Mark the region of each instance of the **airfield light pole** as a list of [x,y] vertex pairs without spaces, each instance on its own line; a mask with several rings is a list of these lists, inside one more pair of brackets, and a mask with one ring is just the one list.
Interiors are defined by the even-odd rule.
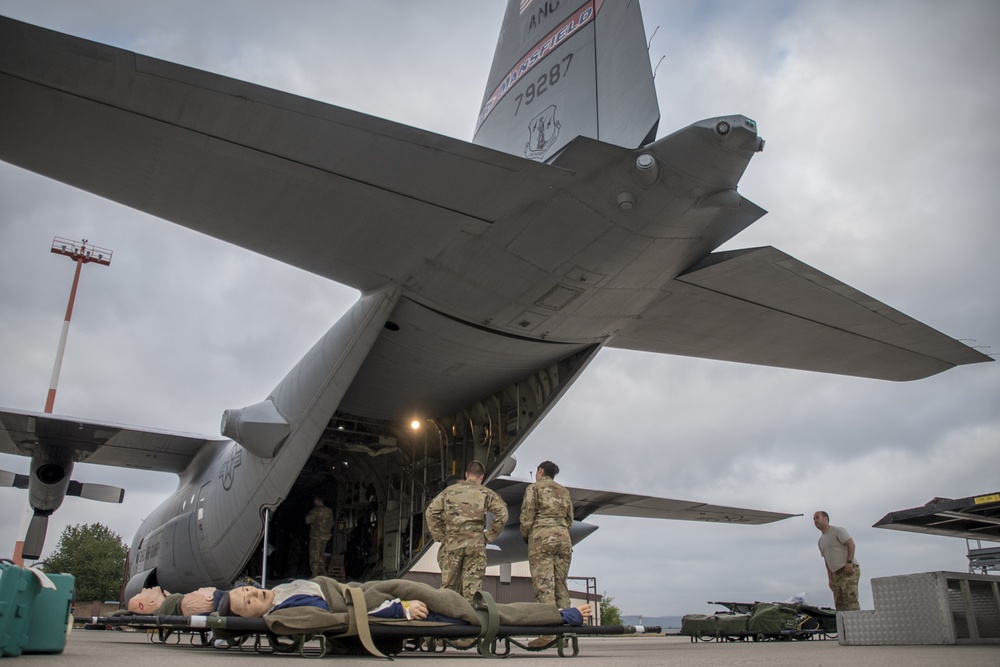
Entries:
[[[112,251],[88,244],[86,238],[81,243],[59,237],[54,237],[51,248],[52,253],[69,257],[77,263],[54,366],[44,410],[45,413],[52,413],[61,366],[82,265],[93,262],[106,266],[111,264]],[[33,512],[26,499],[12,560],[19,565],[23,565],[23,546]]]
[[106,266],[111,265],[112,251],[89,244],[86,239],[79,243],[65,238],[54,237],[50,252],[72,258],[76,263],[76,267],[52,375],[45,405],[44,413],[52,413],[61,366],[77,289],[83,263],[95,263]]

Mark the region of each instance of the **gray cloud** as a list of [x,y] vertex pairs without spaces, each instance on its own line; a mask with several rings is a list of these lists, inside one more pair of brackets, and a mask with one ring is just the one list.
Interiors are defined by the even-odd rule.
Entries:
[[[758,122],[768,147],[750,163],[740,192],[771,212],[727,247],[772,245],[955,337],[1000,353],[998,241],[993,185],[1000,181],[1000,133],[993,119],[1000,117],[1000,9],[993,2],[720,2],[646,2],[644,13],[662,112],[660,136],[706,117],[742,112]],[[871,529],[881,515],[941,496],[959,497],[1000,490],[996,471],[1000,434],[1000,364],[966,366],[919,382],[898,384],[606,349],[519,451],[519,476],[547,457],[559,462],[565,484],[806,514],[768,527],[745,527],[594,517],[601,529],[576,548],[572,575],[594,576],[626,613],[673,614],[711,610],[708,599],[782,599],[804,590],[819,604],[831,604],[809,516],[820,507],[854,534],[863,571],[862,603],[871,607],[868,578],[905,572],[966,569],[964,541]],[[71,263],[46,252],[53,235],[83,238],[116,251],[112,268],[85,268],[55,409],[62,413],[183,431],[216,433],[222,409],[257,402],[357,297],[354,291],[5,165],[0,169],[0,406],[42,409],[72,273]],[[0,13],[464,139],[471,137],[504,3],[209,3],[89,3],[0,0]],[[65,524],[102,520],[128,540],[143,516],[177,485],[173,476],[80,465],[77,478],[127,486],[127,505],[108,509],[70,498],[52,520],[50,548]],[[18,513],[0,514],[0,556],[14,543]],[[0,489],[4,509],[22,506],[19,491]],[[0,455],[0,467],[25,472],[27,460]]]

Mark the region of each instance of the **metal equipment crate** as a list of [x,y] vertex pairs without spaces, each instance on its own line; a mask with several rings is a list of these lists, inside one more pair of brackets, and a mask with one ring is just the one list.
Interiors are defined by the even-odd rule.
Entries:
[[947,572],[932,572],[871,579],[875,610],[838,612],[838,643],[846,645],[880,645],[1000,643],[1000,576]]

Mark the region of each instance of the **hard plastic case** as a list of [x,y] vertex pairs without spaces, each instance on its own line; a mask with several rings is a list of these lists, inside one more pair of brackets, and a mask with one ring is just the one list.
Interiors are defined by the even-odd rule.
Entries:
[[39,584],[35,576],[31,571],[8,562],[0,562],[0,656],[17,656],[21,654],[23,647],[28,641],[28,633],[32,607]]
[[48,578],[56,585],[56,589],[45,588],[40,586],[32,608],[27,641],[23,647],[23,654],[47,654],[62,653],[72,626],[71,618],[75,587],[75,577],[70,574],[47,574]]
[[64,650],[70,622],[70,616],[74,590],[75,578],[68,574],[45,575],[56,585],[55,589],[44,588],[35,572],[9,562],[0,562],[0,656],[17,656],[23,653],[59,653]]

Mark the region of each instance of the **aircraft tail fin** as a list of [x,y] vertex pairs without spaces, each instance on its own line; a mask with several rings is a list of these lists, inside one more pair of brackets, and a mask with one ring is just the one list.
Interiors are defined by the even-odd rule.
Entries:
[[636,148],[654,140],[660,115],[638,2],[509,0],[476,128],[474,143],[540,161],[550,161],[564,145],[580,135],[627,148]]

